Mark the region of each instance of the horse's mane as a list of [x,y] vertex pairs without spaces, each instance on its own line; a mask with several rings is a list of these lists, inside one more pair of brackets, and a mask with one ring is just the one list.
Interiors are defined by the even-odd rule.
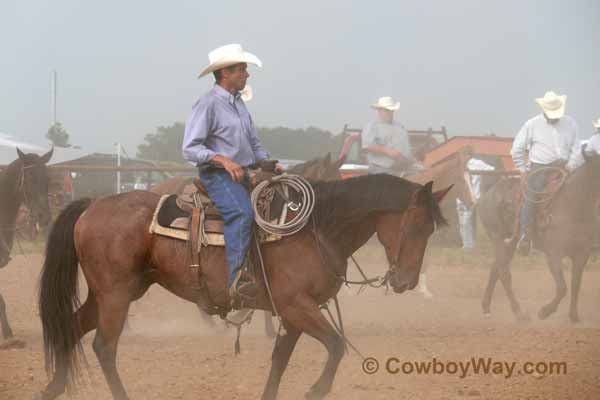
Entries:
[[[421,185],[392,175],[384,174],[375,174],[340,180],[325,182],[318,182],[314,184],[316,203],[314,213],[317,223],[322,226],[338,223],[344,218],[362,217],[374,212],[397,211],[403,211],[407,209],[412,195]],[[447,225],[436,200],[432,196],[430,205],[431,215],[437,226]]]
[[297,164],[287,170],[288,175],[289,174],[300,174],[304,171],[313,166],[323,161],[323,158],[319,157],[317,157],[299,164]]

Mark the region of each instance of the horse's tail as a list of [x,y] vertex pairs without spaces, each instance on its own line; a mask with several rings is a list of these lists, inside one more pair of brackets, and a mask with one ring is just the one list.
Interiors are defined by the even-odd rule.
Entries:
[[75,312],[79,306],[78,285],[78,259],[75,248],[74,231],[75,223],[91,203],[91,199],[84,198],[70,203],[58,216],[49,234],[46,247],[46,255],[41,274],[39,297],[39,311],[43,327],[44,349],[47,373],[54,375],[58,373],[64,377],[69,386],[72,382],[76,375],[78,367],[78,355],[82,353],[80,341],[79,328]]

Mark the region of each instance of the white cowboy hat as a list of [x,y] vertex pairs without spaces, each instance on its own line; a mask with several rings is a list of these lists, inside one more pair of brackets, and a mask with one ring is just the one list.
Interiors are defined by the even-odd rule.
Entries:
[[597,119],[597,120],[592,123],[594,128],[599,129],[600,127],[600,118]]
[[371,108],[378,109],[385,109],[390,111],[394,111],[398,110],[400,106],[400,102],[395,102],[392,97],[386,96],[384,97],[380,97],[377,102],[378,103],[370,104]]
[[557,119],[561,118],[564,114],[567,95],[558,95],[552,91],[545,92],[544,98],[539,98],[535,99],[536,103],[541,107],[545,114],[549,119]]
[[247,84],[246,85],[240,92],[241,99],[246,103],[253,99],[253,90],[251,86]]
[[262,68],[262,63],[254,54],[244,51],[240,44],[230,44],[219,47],[208,54],[209,61],[209,65],[199,74],[198,79],[210,73],[235,64],[242,63],[252,64]]

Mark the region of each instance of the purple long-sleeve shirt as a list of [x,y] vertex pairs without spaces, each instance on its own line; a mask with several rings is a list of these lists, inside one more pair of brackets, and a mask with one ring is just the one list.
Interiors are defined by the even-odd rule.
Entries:
[[227,157],[242,166],[248,166],[260,160],[269,158],[269,154],[261,144],[249,113],[239,94],[235,96],[216,84],[210,91],[199,99],[194,106],[191,114],[186,122],[182,151],[185,159],[196,166],[207,162],[217,154]]

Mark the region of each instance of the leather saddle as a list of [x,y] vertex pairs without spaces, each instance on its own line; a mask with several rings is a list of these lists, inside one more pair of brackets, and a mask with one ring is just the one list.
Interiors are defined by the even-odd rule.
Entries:
[[[224,246],[224,222],[220,213],[208,195],[199,178],[194,178],[191,183],[185,186],[181,194],[166,195],[162,197],[156,209],[150,232],[183,240],[194,240],[197,234],[200,244]],[[262,181],[272,178],[274,173],[269,170],[260,169],[249,171],[251,190]],[[268,214],[272,219],[276,218],[282,210],[279,204],[283,204],[280,200],[272,197],[263,200],[261,206],[269,210]],[[279,236],[269,235],[265,232],[259,231],[259,242],[268,242],[280,239]]]
[[166,201],[159,211],[158,216],[158,222],[161,226],[166,227],[183,230],[189,230],[191,218],[194,208],[200,208],[204,214],[204,231],[214,233],[223,233],[224,224],[221,215],[209,197],[198,178],[195,178],[192,183],[184,187],[183,192],[178,195],[172,195]]

